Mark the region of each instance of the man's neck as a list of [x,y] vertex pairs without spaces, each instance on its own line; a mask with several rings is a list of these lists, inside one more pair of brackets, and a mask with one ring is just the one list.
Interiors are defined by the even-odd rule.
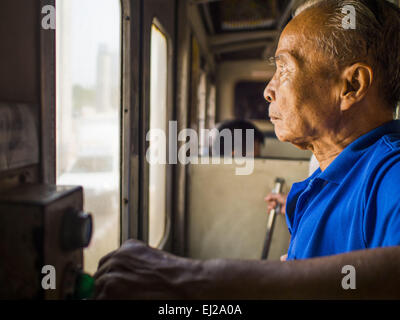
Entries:
[[313,152],[319,163],[322,171],[324,171],[341,152],[350,144],[361,136],[378,127],[394,119],[389,116],[383,116],[372,120],[371,119],[363,121],[362,119],[351,124],[341,125],[339,129],[333,131],[329,134],[322,136],[317,140],[312,143],[309,149]]

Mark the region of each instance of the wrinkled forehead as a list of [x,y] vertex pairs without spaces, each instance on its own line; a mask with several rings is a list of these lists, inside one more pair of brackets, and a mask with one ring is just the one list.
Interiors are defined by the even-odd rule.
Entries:
[[288,53],[294,56],[296,56],[300,50],[300,46],[302,35],[290,34],[282,32],[279,41],[276,51],[276,56],[277,56],[283,53]]
[[312,8],[306,10],[290,21],[281,33],[276,52],[277,56],[282,52],[288,52],[295,58],[300,60],[318,56],[320,59],[323,53],[318,50],[316,50],[318,46],[317,39],[317,32],[322,32],[326,28],[325,23],[326,16],[319,8]]

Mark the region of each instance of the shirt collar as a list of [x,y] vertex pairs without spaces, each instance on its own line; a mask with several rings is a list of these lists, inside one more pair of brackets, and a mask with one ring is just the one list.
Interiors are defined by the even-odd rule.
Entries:
[[340,184],[343,179],[356,162],[367,149],[384,135],[391,133],[400,133],[400,120],[392,120],[372,130],[358,138],[346,147],[333,161],[323,172],[319,169],[312,175],[321,179],[339,184]]

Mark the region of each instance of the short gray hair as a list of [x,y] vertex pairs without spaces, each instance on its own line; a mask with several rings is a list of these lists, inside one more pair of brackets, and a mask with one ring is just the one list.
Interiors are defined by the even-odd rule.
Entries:
[[[328,18],[322,30],[318,31],[316,39],[318,47],[326,51],[340,67],[359,61],[370,62],[387,103],[395,108],[396,102],[400,100],[400,8],[385,0],[309,0],[304,2],[295,10],[294,17],[311,8],[321,8]],[[356,29],[344,29],[341,22],[345,16],[341,9],[346,6],[354,7],[356,14]]]

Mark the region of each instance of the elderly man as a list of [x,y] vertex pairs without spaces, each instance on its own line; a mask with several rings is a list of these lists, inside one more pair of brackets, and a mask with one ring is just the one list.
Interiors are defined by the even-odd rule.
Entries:
[[[96,274],[97,298],[219,298],[223,299],[248,298],[400,298],[400,123],[393,120],[393,110],[400,97],[400,11],[386,1],[321,0],[308,2],[297,10],[295,17],[282,32],[275,57],[277,71],[265,90],[265,97],[270,103],[270,115],[279,139],[313,151],[321,167],[307,180],[293,185],[288,197],[286,209],[287,220],[292,237],[286,262],[264,261],[211,260],[199,261],[177,257],[152,248],[133,240],[124,243],[120,249],[103,258]],[[352,265],[357,273],[356,290],[344,290],[341,285],[344,265]],[[352,5],[356,11],[356,29],[342,28],[342,7]]]

